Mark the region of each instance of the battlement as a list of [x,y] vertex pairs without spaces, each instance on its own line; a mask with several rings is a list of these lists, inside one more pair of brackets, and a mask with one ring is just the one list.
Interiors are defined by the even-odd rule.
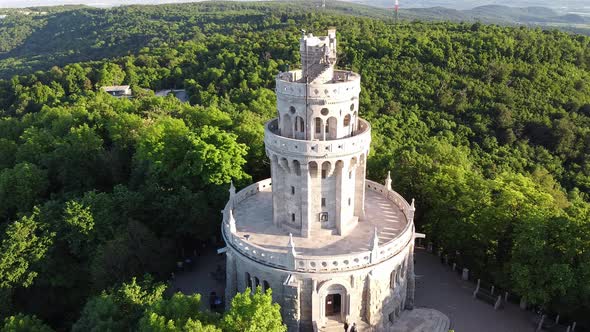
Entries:
[[302,38],[300,40],[300,49],[302,72],[304,78],[307,78],[308,82],[324,82],[332,80],[334,75],[334,69],[337,59],[336,29],[333,28],[328,30],[328,36],[313,36],[313,34],[305,34],[304,29]]

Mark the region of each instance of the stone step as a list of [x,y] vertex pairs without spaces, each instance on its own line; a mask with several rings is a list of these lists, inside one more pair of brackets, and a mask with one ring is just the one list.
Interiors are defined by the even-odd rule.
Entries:
[[328,320],[325,326],[322,327],[318,330],[321,332],[340,332],[344,331],[344,324],[337,321],[329,320]]
[[449,330],[450,325],[448,320],[440,318],[438,320],[437,318],[437,323],[436,323],[434,332],[448,332]]

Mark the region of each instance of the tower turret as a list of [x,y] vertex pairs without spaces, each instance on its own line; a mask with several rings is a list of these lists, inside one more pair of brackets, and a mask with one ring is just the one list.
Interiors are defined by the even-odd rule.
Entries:
[[300,41],[301,69],[278,74],[276,86],[278,117],[266,124],[265,141],[267,154],[271,160],[271,171],[273,187],[273,220],[275,224],[294,234],[306,237],[313,237],[313,233],[322,229],[334,229],[339,236],[347,233],[364,214],[365,162],[370,143],[370,125],[358,117],[358,108],[360,88],[360,76],[352,72],[335,69],[337,49],[336,30],[331,28],[326,36],[317,37],[304,32]]

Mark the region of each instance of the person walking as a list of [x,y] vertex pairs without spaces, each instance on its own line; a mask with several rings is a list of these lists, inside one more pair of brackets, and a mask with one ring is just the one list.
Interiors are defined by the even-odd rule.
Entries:
[[347,332],[348,332],[349,325],[348,322],[345,321],[344,326],[344,331]]
[[350,331],[351,332],[358,332],[356,325],[356,323],[353,323],[351,328]]

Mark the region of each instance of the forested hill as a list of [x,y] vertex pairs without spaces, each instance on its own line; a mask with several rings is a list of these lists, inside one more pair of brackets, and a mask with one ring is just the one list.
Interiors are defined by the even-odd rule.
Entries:
[[[359,5],[348,2],[329,1],[326,9],[317,8],[319,1],[304,0],[298,1],[258,2],[254,3],[240,2],[215,2],[153,6],[127,6],[105,9],[80,6],[65,6],[18,9],[0,9],[0,78],[8,78],[13,75],[48,69],[52,66],[81,61],[96,60],[129,54],[135,54],[144,47],[157,47],[189,40],[196,30],[206,34],[226,33],[233,25],[224,24],[229,20],[233,22],[255,22],[257,28],[262,24],[270,25],[283,21],[285,16],[295,11],[299,16],[319,12],[330,14],[342,14],[392,20],[393,10]],[[561,16],[549,9],[537,8],[514,8],[503,6],[483,6],[468,10],[456,10],[438,7],[434,8],[409,9],[403,8],[400,12],[400,19],[407,21],[420,20],[424,21],[441,20],[460,22],[470,22],[481,21],[485,23],[538,25],[548,28],[560,28],[590,35],[590,18],[579,17],[579,20]]]
[[[319,35],[336,25],[339,42],[339,66],[362,74],[361,115],[373,124],[373,141],[368,163],[368,178],[381,181],[391,169],[395,189],[408,198],[416,197],[418,229],[445,252],[459,251],[472,271],[551,313],[559,312],[564,320],[577,320],[579,328],[590,325],[590,143],[590,37],[554,31],[475,24],[405,22],[396,26],[383,20],[331,13],[301,12],[287,4],[202,3],[183,6],[129,7],[111,11],[120,14],[93,19],[98,12],[88,9],[46,15],[68,15],[72,20],[61,28],[68,37],[52,39],[38,31],[1,40],[6,45],[18,45],[28,39],[41,64],[91,57],[92,51],[110,55],[110,60],[70,63],[0,81],[0,318],[21,313],[37,316],[55,329],[85,331],[96,325],[103,330],[133,330],[160,320],[143,320],[162,301],[160,287],[141,290],[132,278],[148,274],[164,282],[183,253],[192,252],[196,244],[219,235],[220,210],[225,202],[230,179],[240,187],[270,175],[263,145],[263,123],[275,115],[274,77],[281,70],[299,63],[298,42],[302,28]],[[131,84],[135,98],[118,100],[100,91],[102,85]],[[155,97],[149,89],[186,88],[191,103],[183,103],[173,97]],[[31,66],[34,59],[3,62],[4,70]],[[5,46],[9,55],[27,51],[17,46]],[[41,325],[40,321],[19,316],[23,323]],[[176,18],[173,23],[159,19],[163,15]],[[62,51],[52,56],[50,44]],[[215,318],[191,317],[214,323]]]
[[[241,2],[217,2],[174,4],[155,6],[125,6],[108,9],[74,6],[0,10],[0,14],[8,15],[0,20],[0,78],[7,78],[13,75],[40,69],[47,69],[56,64],[60,65],[78,61],[96,60],[130,53],[135,54],[144,47],[156,47],[188,40],[197,32],[207,34],[226,33],[232,30],[237,23],[250,22],[249,30],[277,25],[288,14],[294,12],[299,13],[298,17],[317,11],[317,3],[312,1],[297,1],[291,3],[272,2],[268,3],[260,2],[249,3]],[[384,18],[391,14],[376,8],[335,1],[326,12],[343,14]]]

